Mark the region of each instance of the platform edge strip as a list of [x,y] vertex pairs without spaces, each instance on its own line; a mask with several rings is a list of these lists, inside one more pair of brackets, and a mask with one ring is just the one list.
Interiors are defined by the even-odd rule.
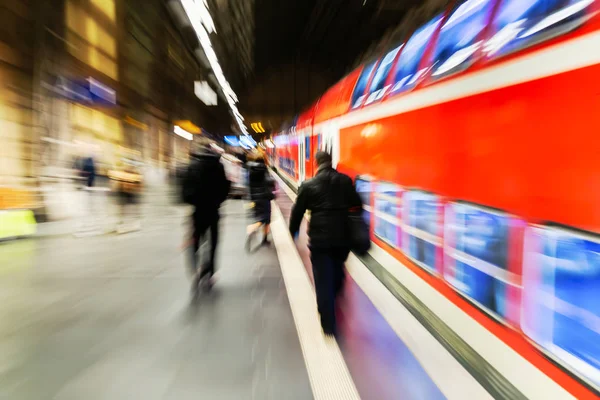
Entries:
[[314,291],[303,264],[286,226],[284,218],[278,206],[274,203],[273,210],[274,218],[271,227],[273,234],[273,238],[288,295],[290,306],[296,327],[313,394],[316,400],[359,400],[360,397],[337,343],[334,338],[324,338],[318,317]]
[[[518,389],[502,374],[460,337],[440,318],[434,313],[372,256],[369,254],[363,257],[355,255],[358,259],[431,334],[478,382],[482,386],[496,399],[528,399],[525,395]],[[284,189],[289,197],[294,201],[297,190],[287,179],[277,172],[272,172],[285,185]]]

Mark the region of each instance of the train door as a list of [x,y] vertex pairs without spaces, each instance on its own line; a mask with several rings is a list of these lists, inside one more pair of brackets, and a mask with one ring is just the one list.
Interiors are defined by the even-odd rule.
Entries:
[[298,184],[302,183],[305,179],[306,173],[305,164],[306,144],[305,140],[306,136],[303,132],[299,132],[297,137],[298,139]]
[[307,179],[312,177],[312,159],[311,155],[312,151],[312,137],[308,131],[304,137],[305,148],[304,149],[303,162],[305,165],[305,174],[304,178]]
[[316,173],[316,154],[320,149],[320,135],[313,131],[313,135],[311,137],[311,142],[310,140],[311,145],[310,160],[310,177],[314,177]]

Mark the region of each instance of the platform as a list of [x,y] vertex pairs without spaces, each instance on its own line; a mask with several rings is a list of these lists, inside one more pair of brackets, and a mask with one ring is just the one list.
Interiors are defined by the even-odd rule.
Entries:
[[69,400],[90,399],[311,399],[312,395],[299,342],[274,248],[265,248],[250,257],[244,253],[245,214],[240,201],[230,201],[223,209],[217,283],[212,293],[192,303],[182,254],[179,249],[184,234],[183,221],[186,209],[166,205],[149,207],[141,232],[76,239],[68,235],[2,243],[0,249],[0,399],[40,400],[45,399]]
[[573,395],[480,328],[375,246],[368,257],[359,259],[351,254],[347,264],[349,278],[339,305],[340,333],[338,340],[323,335],[317,314],[304,224],[297,242],[289,236],[287,220],[295,195],[281,180],[273,211],[273,244],[249,255],[244,251],[246,213],[241,200],[228,200],[222,209],[217,279],[213,292],[191,300],[184,253],[180,250],[190,208],[173,203],[173,194],[157,189],[146,194],[142,206],[144,219],[141,231],[120,235],[113,234],[76,238],[63,229],[40,227],[44,234],[35,238],[0,243],[0,399],[22,400],[137,399],[409,399],[564,399],[587,398]]

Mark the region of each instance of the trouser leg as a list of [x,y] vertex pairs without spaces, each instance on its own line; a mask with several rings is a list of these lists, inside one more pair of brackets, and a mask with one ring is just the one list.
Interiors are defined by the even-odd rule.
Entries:
[[318,250],[311,250],[311,260],[312,264],[318,310],[320,315],[322,327],[325,333],[335,333],[336,328],[335,311],[335,296],[336,282],[335,263],[328,251]]
[[202,244],[207,228],[207,226],[200,221],[194,218],[193,222],[194,226],[193,233],[193,245],[191,253],[191,259],[192,263],[191,264],[194,272],[198,271],[198,253]]
[[189,251],[190,251],[190,264],[191,268],[194,273],[197,271],[198,265],[197,267],[198,261],[198,252],[200,245],[200,237],[195,231],[193,235],[193,240],[192,245]]
[[219,218],[216,218],[213,222],[210,227],[211,236],[210,251],[210,256],[207,267],[207,273],[211,276],[215,273],[216,256],[216,252],[218,244],[219,236]]
[[348,250],[344,248],[337,248],[332,251],[333,262],[334,266],[335,288],[335,296],[339,295],[343,290],[345,283],[346,276],[345,267],[345,262],[349,254]]

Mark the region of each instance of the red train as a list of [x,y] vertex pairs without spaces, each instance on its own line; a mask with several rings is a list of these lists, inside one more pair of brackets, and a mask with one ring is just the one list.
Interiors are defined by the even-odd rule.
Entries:
[[294,187],[315,174],[314,155],[318,149],[329,149],[339,170],[356,178],[373,232],[373,241],[388,251],[497,336],[575,393],[575,384],[541,354],[539,350],[593,388],[600,386],[600,165],[600,0],[469,0],[456,3],[379,58],[363,65],[328,90],[316,103],[299,116],[296,126],[274,135],[273,164]]

